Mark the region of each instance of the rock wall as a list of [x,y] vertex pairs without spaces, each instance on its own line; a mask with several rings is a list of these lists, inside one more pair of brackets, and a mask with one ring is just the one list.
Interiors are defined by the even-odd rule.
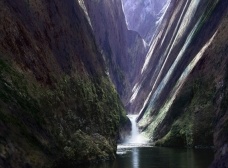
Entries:
[[[193,70],[189,76],[182,89],[181,89],[163,122],[158,127],[154,136],[157,141],[157,145],[173,146],[177,146],[177,141],[181,146],[202,147],[215,146],[215,159],[211,167],[227,167],[228,162],[227,143],[228,138],[227,135],[227,125],[228,121],[227,114],[227,71],[228,73],[227,64],[228,59],[227,54],[227,46],[228,16],[227,12],[222,18],[213,40],[211,44],[204,54],[203,57]],[[218,8],[219,14],[222,8]],[[222,6],[226,4],[221,3]]]
[[140,73],[140,68],[143,64],[148,47],[138,33],[128,30],[126,24],[124,14],[122,9],[121,0],[105,1],[94,1],[84,0],[85,5],[92,24],[93,31],[95,35],[97,43],[104,56],[109,68],[109,73],[113,82],[114,83],[124,105],[126,105],[126,103],[131,96],[131,92],[137,77]]
[[131,108],[141,112],[138,120],[143,133],[148,136],[154,141],[156,145],[169,146],[208,147],[215,146],[216,152],[216,158],[213,167],[219,166],[224,167],[223,165],[227,164],[227,133],[226,129],[227,117],[226,95],[227,53],[226,35],[227,31],[227,1],[223,0],[217,1],[191,1],[183,2],[172,0],[170,6],[147,55],[145,64],[142,70],[142,76],[137,85],[135,91],[136,96],[131,103]]
[[113,86],[109,78],[105,61],[97,46],[92,29],[88,21],[88,16],[85,14],[81,5],[78,1],[70,0],[63,1],[27,0],[14,1],[14,0],[0,1],[0,96],[0,167],[59,167],[74,166],[81,163],[101,160],[112,159],[115,157],[117,134],[118,134],[119,124],[125,122],[124,111],[118,95]]

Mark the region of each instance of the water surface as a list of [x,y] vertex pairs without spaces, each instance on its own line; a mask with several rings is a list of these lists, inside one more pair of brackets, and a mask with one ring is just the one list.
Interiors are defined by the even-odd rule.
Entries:
[[118,153],[116,161],[102,163],[97,165],[87,166],[87,168],[206,168],[209,166],[213,159],[213,151],[209,149],[185,149],[173,148],[151,147],[131,147],[126,148],[122,148],[118,150]]
[[213,160],[213,151],[209,149],[194,149],[172,148],[168,148],[156,147],[150,146],[149,140],[142,136],[139,131],[136,123],[137,115],[128,115],[131,122],[132,127],[131,136],[127,138],[124,144],[118,145],[117,156],[116,160],[111,162],[105,162],[101,164],[96,164],[89,166],[83,168],[206,168],[210,165]]

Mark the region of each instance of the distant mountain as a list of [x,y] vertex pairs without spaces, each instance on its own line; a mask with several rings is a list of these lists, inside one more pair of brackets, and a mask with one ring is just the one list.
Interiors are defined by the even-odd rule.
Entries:
[[103,54],[107,64],[109,74],[117,90],[124,105],[126,105],[126,101],[129,97],[132,89],[135,83],[137,77],[141,73],[139,67],[143,65],[147,51],[148,51],[148,45],[145,44],[145,42],[136,31],[128,30],[125,19],[124,14],[122,9],[121,0],[103,1],[96,1],[84,0],[84,3],[88,12],[88,15],[90,19],[96,41],[100,49]]
[[164,12],[166,7],[166,5],[169,0],[150,0],[138,1],[126,0],[122,0],[123,7],[125,15],[128,28],[131,30],[137,31],[145,40],[148,44],[150,42],[155,30],[157,26],[157,23]]

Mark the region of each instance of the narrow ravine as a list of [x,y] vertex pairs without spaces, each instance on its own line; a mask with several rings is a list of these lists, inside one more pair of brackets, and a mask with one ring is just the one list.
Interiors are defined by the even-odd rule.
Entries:
[[7,168],[41,167],[60,168],[76,168],[137,168],[228,168],[228,162],[228,0],[144,0],[140,1],[130,0],[67,0],[63,1],[53,0],[1,0],[0,6],[0,167]]

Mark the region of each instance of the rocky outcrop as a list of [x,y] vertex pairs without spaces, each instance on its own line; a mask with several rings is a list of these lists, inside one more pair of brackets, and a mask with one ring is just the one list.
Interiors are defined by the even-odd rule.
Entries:
[[137,32],[139,32],[140,36],[149,44],[151,41],[157,27],[162,19],[167,7],[169,3],[169,1],[165,0],[150,0],[138,1],[126,0],[122,0],[123,8],[128,28],[128,29],[133,30]]
[[0,167],[48,167],[52,166],[57,167],[64,167],[81,163],[115,158],[117,132],[120,122],[125,122],[123,108],[119,98],[107,74],[107,69],[106,64],[96,44],[92,29],[88,21],[88,17],[84,12],[78,1],[70,0],[63,1],[27,0],[18,1],[10,0],[0,2],[0,96]]
[[159,29],[147,55],[146,61],[142,69],[142,76],[135,88],[135,99],[132,98],[131,107],[140,112],[138,120],[144,134],[150,137],[157,145],[170,146],[209,147],[214,145],[217,152],[214,167],[219,167],[220,164],[226,165],[227,155],[227,133],[226,129],[227,117],[226,95],[227,53],[226,35],[227,31],[227,1],[223,0],[217,1],[188,1],[182,2],[173,0],[170,4],[169,8]]
[[109,68],[109,73],[112,80],[125,106],[130,97],[133,86],[137,77],[140,73],[140,69],[136,67],[142,67],[148,47],[138,33],[128,30],[126,24],[124,17],[124,14],[122,9],[121,0],[105,1],[94,1],[84,0],[85,5],[89,16],[91,21],[92,28],[96,38],[97,43],[104,56],[106,61]]

